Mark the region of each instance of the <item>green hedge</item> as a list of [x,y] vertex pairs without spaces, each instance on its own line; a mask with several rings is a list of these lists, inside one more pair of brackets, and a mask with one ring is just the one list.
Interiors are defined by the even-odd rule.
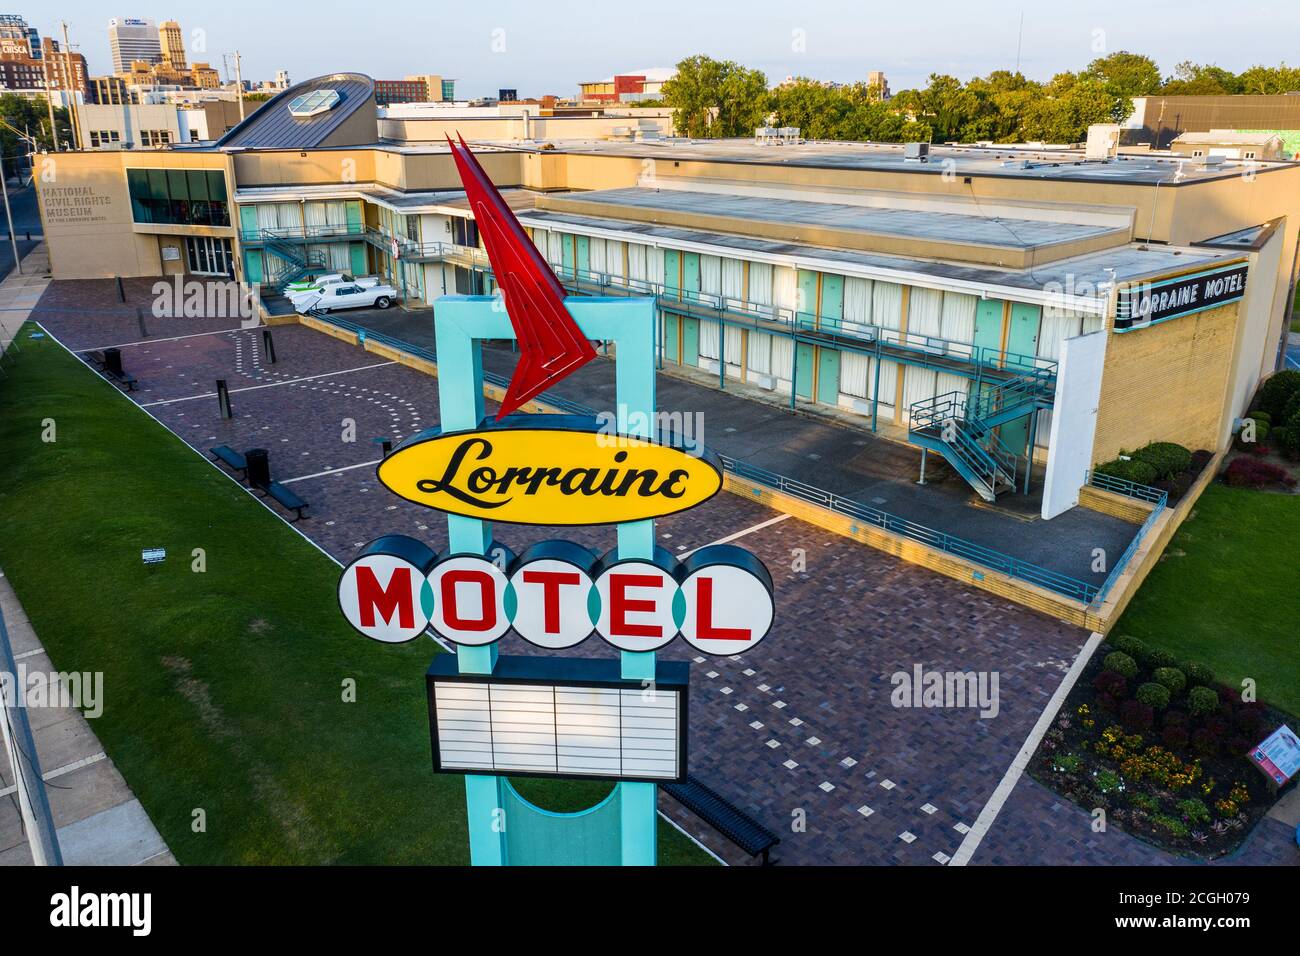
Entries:
[[1156,469],[1149,463],[1135,459],[1125,460],[1117,458],[1107,462],[1099,464],[1094,467],[1094,474],[1103,475],[1143,485],[1151,485],[1158,477]]
[[1192,454],[1189,449],[1172,442],[1152,442],[1132,453],[1132,460],[1148,463],[1154,470],[1157,478],[1172,478],[1186,470],[1191,466]]

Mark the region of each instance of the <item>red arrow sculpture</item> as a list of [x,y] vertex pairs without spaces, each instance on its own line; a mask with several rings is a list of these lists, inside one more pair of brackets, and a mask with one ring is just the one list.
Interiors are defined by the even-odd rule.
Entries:
[[596,356],[594,348],[575,323],[564,304],[565,291],[545,259],[541,256],[461,136],[459,146],[448,137],[449,144],[520,347],[520,358],[496,417],[500,420]]

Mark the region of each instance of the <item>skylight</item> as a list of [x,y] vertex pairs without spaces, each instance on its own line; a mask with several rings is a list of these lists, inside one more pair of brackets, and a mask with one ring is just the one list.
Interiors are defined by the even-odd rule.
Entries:
[[333,89],[318,89],[313,91],[299,95],[291,101],[288,108],[291,115],[297,118],[308,118],[328,111],[340,102],[339,93]]

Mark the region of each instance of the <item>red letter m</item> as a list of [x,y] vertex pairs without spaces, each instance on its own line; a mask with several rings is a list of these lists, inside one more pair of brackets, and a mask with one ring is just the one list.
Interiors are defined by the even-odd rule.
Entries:
[[414,611],[411,592],[410,569],[406,567],[394,568],[386,589],[381,587],[372,569],[364,564],[356,568],[356,583],[361,623],[363,627],[372,627],[376,625],[375,615],[376,609],[386,623],[391,623],[395,610],[399,615],[399,626],[403,628],[414,627]]

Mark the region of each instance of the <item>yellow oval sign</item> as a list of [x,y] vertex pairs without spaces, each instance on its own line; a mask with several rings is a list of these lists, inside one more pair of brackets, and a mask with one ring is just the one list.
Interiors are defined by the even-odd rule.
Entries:
[[[377,467],[378,478],[388,489],[407,500],[444,512],[495,521],[528,525],[569,526],[615,523],[660,517],[689,509],[711,498],[723,485],[718,459],[707,453],[696,455],[678,447],[598,430],[591,419],[578,419],[572,424],[553,427],[548,423],[481,429],[433,435],[397,449]],[[560,416],[538,416],[555,422]]]

